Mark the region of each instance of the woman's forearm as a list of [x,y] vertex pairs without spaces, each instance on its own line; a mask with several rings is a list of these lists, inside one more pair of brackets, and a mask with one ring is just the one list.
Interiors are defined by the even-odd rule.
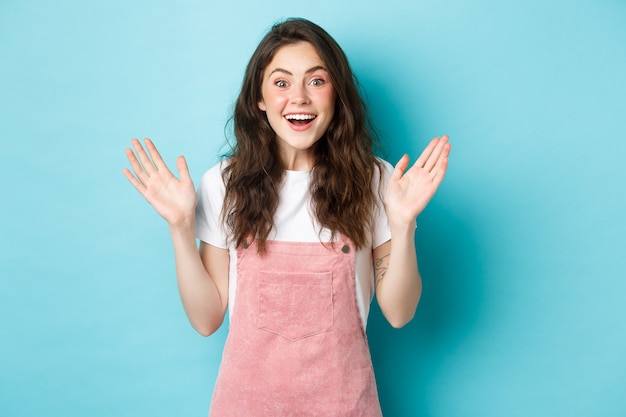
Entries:
[[207,336],[216,331],[222,324],[227,305],[228,271],[228,250],[211,247],[205,247],[199,251],[196,242],[194,227],[194,218],[192,217],[176,225],[170,225],[170,231],[174,249],[177,281],[180,295],[186,314],[191,324],[200,334]]
[[[376,272],[377,285],[376,286],[377,300],[383,314],[392,326],[398,328],[408,323],[414,316],[422,291],[422,283],[418,268],[414,238],[415,224],[409,225],[391,226],[391,240],[382,246],[380,251],[375,252],[375,262],[379,265]],[[389,262],[384,262],[386,257]],[[388,248],[383,249],[387,244]]]

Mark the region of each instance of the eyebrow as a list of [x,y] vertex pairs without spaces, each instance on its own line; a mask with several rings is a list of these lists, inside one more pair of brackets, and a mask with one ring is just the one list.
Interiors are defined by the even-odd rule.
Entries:
[[[327,72],[327,69],[323,66],[319,65],[311,68],[306,71],[305,74],[309,74],[319,70],[323,70]],[[293,73],[285,69],[281,68],[275,68],[268,76],[268,77],[275,73],[276,72],[281,72],[291,76],[293,76]]]

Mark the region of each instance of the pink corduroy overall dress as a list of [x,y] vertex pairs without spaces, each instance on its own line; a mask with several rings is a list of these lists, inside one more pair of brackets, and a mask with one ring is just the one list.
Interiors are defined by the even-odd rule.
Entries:
[[209,415],[211,417],[306,417],[310,416],[331,417],[382,417],[369,349],[356,301],[355,280],[355,248],[349,239],[342,237],[333,244],[268,241],[265,255],[258,255],[256,244],[237,250],[237,281],[236,295],[237,305],[233,312]]

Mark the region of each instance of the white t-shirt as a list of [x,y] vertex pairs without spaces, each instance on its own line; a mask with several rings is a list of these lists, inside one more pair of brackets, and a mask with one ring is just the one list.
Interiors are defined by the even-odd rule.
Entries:
[[[320,227],[316,218],[312,215],[309,191],[310,171],[286,171],[280,193],[279,203],[275,213],[274,227],[267,240],[298,242],[317,242],[321,240],[326,242],[330,241],[330,231],[326,229],[319,233]],[[236,251],[227,226],[220,221],[225,192],[225,187],[222,177],[222,170],[227,162],[223,161],[209,169],[203,176],[197,191],[198,203],[196,210],[196,236],[202,241],[214,246],[229,250],[230,256],[229,279],[229,317],[231,317],[236,304],[235,298],[237,281]],[[364,329],[365,329],[375,286],[372,253],[373,249],[388,241],[391,237],[382,201],[378,201],[372,231],[365,246],[357,251],[355,260],[356,282],[356,298]],[[383,191],[393,168],[389,163],[383,161],[385,169],[383,173]],[[372,186],[378,199],[378,175],[374,175]]]

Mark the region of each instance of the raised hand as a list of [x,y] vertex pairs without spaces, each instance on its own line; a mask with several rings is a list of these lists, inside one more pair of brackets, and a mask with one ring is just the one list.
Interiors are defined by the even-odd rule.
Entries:
[[132,139],[133,150],[126,148],[126,154],[133,170],[134,174],[128,169],[123,169],[124,174],[128,180],[170,225],[176,225],[193,217],[197,199],[193,183],[190,176],[187,164],[183,156],[178,157],[176,164],[181,179],[176,178],[168,168],[152,141],[148,139],[144,139],[147,153],[137,139]]
[[425,149],[410,169],[406,170],[409,164],[409,157],[405,154],[396,165],[388,184],[385,195],[385,207],[390,224],[412,224],[432,198],[443,179],[447,169],[450,146],[447,135],[440,138],[434,138]]

